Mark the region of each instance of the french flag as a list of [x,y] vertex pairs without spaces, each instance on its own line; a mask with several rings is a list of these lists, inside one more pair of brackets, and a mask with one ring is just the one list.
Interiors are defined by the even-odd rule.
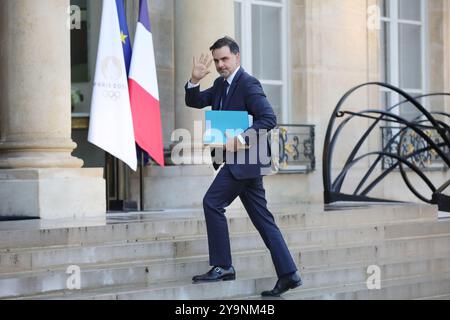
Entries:
[[134,130],[136,143],[152,157],[160,166],[164,167],[164,150],[162,132],[160,104],[153,40],[148,12],[147,0],[140,0],[140,9],[139,18],[136,31],[129,75],[129,89]]

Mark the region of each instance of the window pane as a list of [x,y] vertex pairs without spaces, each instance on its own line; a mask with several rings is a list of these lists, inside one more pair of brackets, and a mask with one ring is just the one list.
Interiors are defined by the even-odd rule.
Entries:
[[240,46],[242,46],[242,36],[241,31],[242,33],[242,4],[238,2],[235,2],[234,4],[235,20],[235,39]]
[[252,5],[252,22],[253,74],[260,79],[273,80],[281,80],[282,76],[281,75],[281,50],[281,8],[269,7],[258,5]]
[[[404,117],[405,119],[409,121],[413,121],[413,120],[417,121],[417,117],[422,114],[421,113],[414,105],[408,102],[409,103],[405,103],[400,106],[400,116]],[[409,92],[407,93],[413,97],[416,97],[422,95],[419,93],[411,93]],[[406,99],[402,96],[400,96],[401,101],[403,101]]]
[[399,39],[400,83],[400,87],[411,89],[421,89],[422,78],[421,61],[422,56],[421,49],[421,28],[420,26],[405,24],[399,24]]
[[389,18],[390,16],[390,0],[380,0],[381,4],[380,3],[381,15],[382,17],[386,17]]
[[266,95],[274,110],[278,123],[280,123],[283,121],[282,118],[282,86],[280,85],[263,85],[263,88]]
[[400,0],[399,3],[399,18],[402,19],[420,21],[421,19],[421,0]]
[[87,0],[71,0],[70,3],[72,5],[76,5],[80,7],[80,9],[84,10],[87,9]]
[[381,78],[383,82],[391,83],[391,66],[390,55],[391,57],[390,48],[390,22],[382,22],[381,27],[380,41],[381,55]]

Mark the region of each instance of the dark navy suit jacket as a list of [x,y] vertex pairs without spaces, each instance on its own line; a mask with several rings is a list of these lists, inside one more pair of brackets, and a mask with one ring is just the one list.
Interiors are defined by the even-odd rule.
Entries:
[[[221,99],[224,88],[224,77],[217,78],[212,87],[206,90],[201,92],[199,86],[191,89],[186,85],[186,105],[190,107],[200,109],[211,106],[213,110],[236,111],[246,111],[253,116],[253,126],[242,135],[250,147],[249,149],[241,150],[233,154],[224,154],[221,158],[227,162],[231,172],[236,179],[240,180],[257,178],[265,174],[269,170],[263,170],[270,168],[271,164],[270,157],[270,150],[267,138],[267,132],[276,127],[277,120],[272,107],[268,101],[261,85],[257,79],[250,75],[241,67],[234,78],[229,90],[226,100],[221,108]],[[213,151],[213,163],[216,171],[223,162],[217,159],[216,155],[223,152],[223,150],[217,149]],[[227,161],[231,157],[234,161]]]

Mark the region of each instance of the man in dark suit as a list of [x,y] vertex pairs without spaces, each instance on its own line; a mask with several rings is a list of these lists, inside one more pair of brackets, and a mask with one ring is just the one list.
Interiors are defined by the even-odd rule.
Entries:
[[[213,154],[213,163],[216,170],[225,163],[204,198],[203,203],[207,227],[210,263],[213,268],[207,273],[193,277],[193,283],[235,280],[236,274],[232,262],[230,242],[225,210],[236,198],[240,198],[250,218],[270,251],[277,274],[278,280],[273,290],[263,292],[262,296],[277,296],[302,284],[297,268],[273,216],[268,209],[262,177],[270,166],[270,161],[264,161],[261,150],[268,152],[267,132],[276,127],[276,117],[259,81],[241,69],[239,47],[233,39],[226,37],[218,40],[210,49],[214,60],[202,55],[197,61],[194,57],[194,65],[190,81],[186,85],[186,106],[199,109],[211,106],[213,110],[236,111],[247,111],[253,118],[253,125],[240,136],[228,139],[223,149],[214,149]],[[208,73],[213,60],[220,76],[211,88],[201,92],[199,83]]]

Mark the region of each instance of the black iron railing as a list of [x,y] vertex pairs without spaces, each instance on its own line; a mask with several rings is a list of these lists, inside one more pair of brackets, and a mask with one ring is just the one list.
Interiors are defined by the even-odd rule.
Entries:
[[[392,202],[392,200],[369,197],[370,192],[393,171],[399,170],[404,181],[409,190],[422,201],[432,204],[437,204],[445,211],[450,210],[450,197],[443,194],[450,184],[450,180],[439,186],[434,185],[423,166],[430,157],[437,163],[437,157],[445,169],[450,168],[450,156],[448,150],[450,143],[450,129],[449,125],[450,115],[444,112],[429,112],[421,103],[422,99],[435,96],[448,97],[450,93],[437,93],[413,97],[401,89],[385,83],[373,82],[360,85],[347,92],[338,103],[330,119],[324,143],[323,165],[324,198],[326,205],[337,201]],[[369,86],[376,86],[386,88],[392,92],[400,95],[402,102],[389,108],[383,105],[381,109],[368,109],[358,112],[341,110],[345,102],[356,91]],[[342,131],[351,121],[358,118],[364,118],[372,121],[368,128],[362,132],[355,131],[355,136],[359,137],[342,168],[336,177],[332,177],[333,158],[336,144]],[[388,126],[398,127],[398,129],[390,132],[390,136],[379,150],[364,153],[360,150],[366,143],[372,133],[379,134],[374,128]],[[365,174],[361,178],[352,192],[342,193],[343,185],[350,171],[359,163],[363,161],[367,163],[368,158],[374,158]],[[415,185],[410,181],[406,172],[406,168],[418,176],[428,187],[431,192],[431,199],[417,190]],[[415,119],[409,120],[399,115],[398,108],[405,104],[420,115]],[[380,174],[376,169],[381,162],[384,167]],[[387,158],[391,160],[383,160]]]

